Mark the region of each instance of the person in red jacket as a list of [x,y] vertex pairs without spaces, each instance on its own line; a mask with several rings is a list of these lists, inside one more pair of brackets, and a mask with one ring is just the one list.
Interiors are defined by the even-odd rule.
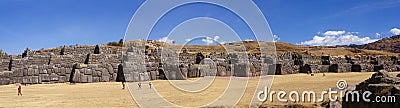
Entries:
[[22,96],[22,90],[21,85],[19,85],[18,90],[18,96]]

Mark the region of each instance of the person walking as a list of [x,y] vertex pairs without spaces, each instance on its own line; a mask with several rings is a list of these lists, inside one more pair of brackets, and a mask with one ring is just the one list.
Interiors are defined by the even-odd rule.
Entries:
[[18,90],[18,96],[22,96],[22,90],[21,85],[19,85]]
[[122,89],[125,89],[125,81],[122,81],[122,87],[123,85]]
[[152,87],[152,82],[150,80],[149,83],[148,82],[149,85],[150,90]]
[[138,84],[138,88],[140,91],[141,87],[141,82],[139,82]]

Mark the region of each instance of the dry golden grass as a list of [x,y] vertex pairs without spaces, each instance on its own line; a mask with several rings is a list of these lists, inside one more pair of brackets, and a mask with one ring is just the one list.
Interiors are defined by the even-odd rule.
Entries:
[[[17,87],[16,85],[6,85],[0,86],[0,107],[138,107],[127,90],[121,90],[121,84],[116,82],[108,82],[106,83],[93,83],[69,85],[64,83],[56,84],[47,84],[23,86],[23,92],[24,96],[18,96],[16,91]],[[321,74],[315,74],[315,76],[310,76],[306,74],[296,74],[275,76],[271,90],[277,91],[282,90],[288,92],[291,90],[302,91],[315,91],[319,97],[318,93],[331,87],[336,87],[336,82],[341,79],[346,80],[348,84],[357,84],[372,76],[373,72],[353,72],[351,73],[326,73],[326,77]],[[154,86],[161,95],[173,103],[183,106],[196,106],[203,105],[212,101],[222,93],[230,79],[223,77],[218,77],[213,85],[210,86],[206,91],[198,93],[179,93],[180,90],[173,88],[168,81],[160,80],[153,81]],[[258,82],[258,78],[250,78],[248,85],[244,94],[240,101],[238,102],[237,107],[248,107]],[[280,106],[294,103],[284,103],[275,101],[273,102],[265,102],[263,106]],[[304,106],[313,107],[322,104],[319,102],[317,103],[295,103]]]
[[133,107],[138,107],[132,99],[127,89],[122,91],[120,83],[112,82],[107,82],[105,83],[96,83],[78,84],[70,85],[65,83],[51,84],[42,84],[22,86],[22,92],[23,96],[17,96],[17,86],[16,84],[0,86],[0,107],[12,108],[33,107],[41,108],[46,107],[52,107],[56,108],[61,107],[75,108],[88,107],[102,107],[106,108],[113,107],[126,107],[124,108]]
[[[155,46],[171,48],[178,53],[182,52],[181,50],[184,48],[188,49],[189,53],[194,53],[201,52],[204,54],[208,54],[212,52],[220,53],[225,52],[246,52],[250,54],[261,54],[260,48],[263,48],[265,54],[269,55],[274,54],[280,55],[286,52],[296,52],[303,55],[307,55],[306,51],[312,55],[321,55],[328,54],[333,56],[342,55],[347,55],[351,56],[358,55],[380,55],[395,56],[399,56],[398,54],[384,51],[374,50],[359,49],[360,52],[352,52],[353,48],[338,47],[330,46],[301,46],[283,42],[274,42],[276,43],[268,42],[264,42],[248,41],[228,43],[221,45],[208,46],[200,45],[185,45],[185,46],[178,44],[168,44],[163,42],[153,41]],[[142,40],[132,40],[127,42],[126,42],[125,46],[136,45],[134,46],[141,45],[145,45],[146,41]],[[42,50],[42,52],[59,52],[62,48],[49,48],[51,49]],[[116,51],[122,48],[119,46],[110,46],[104,43],[104,46]],[[273,52],[274,49],[277,52]]]

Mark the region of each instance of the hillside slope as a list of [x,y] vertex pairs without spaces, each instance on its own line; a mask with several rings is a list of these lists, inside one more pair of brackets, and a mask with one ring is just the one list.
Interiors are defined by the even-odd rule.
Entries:
[[396,35],[398,36],[394,36],[387,38],[382,39],[375,42],[363,45],[358,46],[359,48],[371,50],[376,50],[392,52],[396,53],[400,53],[400,35]]

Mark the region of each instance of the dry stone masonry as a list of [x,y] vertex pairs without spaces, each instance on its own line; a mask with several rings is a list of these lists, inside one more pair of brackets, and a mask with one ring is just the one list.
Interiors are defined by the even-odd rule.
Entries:
[[280,75],[302,73],[342,72],[368,72],[382,70],[391,71],[400,71],[399,62],[396,57],[380,56],[332,56],[326,55],[320,56],[302,55],[291,52],[276,56],[244,53],[237,54],[219,53],[212,52],[207,54],[202,52],[190,53],[186,49],[182,49],[179,53],[167,48],[151,47],[145,47],[141,44],[131,44],[131,47],[115,49],[111,47],[98,45],[94,46],[81,45],[71,46],[63,46],[55,49],[32,51],[26,49],[22,55],[2,55],[0,58],[0,85],[17,83],[32,84],[65,83],[63,82],[80,83],[102,82],[115,81],[127,81],[132,82],[162,79],[167,80],[184,80],[188,78],[211,76],[228,76],[247,77],[265,75]]

